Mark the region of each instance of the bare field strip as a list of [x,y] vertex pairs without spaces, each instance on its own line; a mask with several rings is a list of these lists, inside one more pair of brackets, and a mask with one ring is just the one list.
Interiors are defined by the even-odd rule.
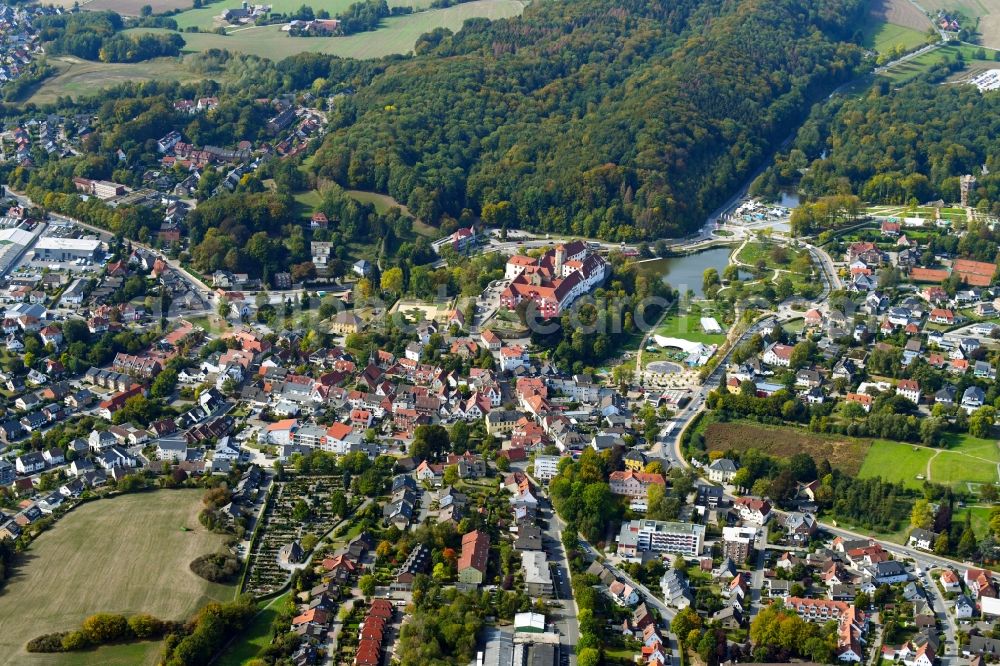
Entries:
[[114,663],[119,652],[124,664],[139,654],[155,652],[155,643],[121,646],[70,655],[28,655],[23,645],[38,634],[75,629],[87,615],[102,611],[129,614],[147,612],[165,619],[185,619],[206,601],[233,598],[235,587],[209,583],[191,572],[188,565],[195,557],[219,549],[224,537],[206,531],[197,521],[202,490],[160,490],[89,502],[68,513],[30,546],[0,596],[0,664],[24,666],[87,663]]
[[979,29],[981,34],[981,40],[983,45],[993,48],[1000,48],[1000,11],[997,13],[981,17],[979,25]]

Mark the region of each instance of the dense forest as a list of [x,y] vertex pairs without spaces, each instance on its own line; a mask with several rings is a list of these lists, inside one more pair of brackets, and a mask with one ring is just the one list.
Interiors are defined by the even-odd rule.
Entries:
[[185,43],[180,34],[153,34],[127,35],[119,33],[124,27],[122,17],[113,11],[71,13],[45,16],[38,19],[36,24],[48,53],[54,55],[66,54],[89,60],[99,60],[103,62],[137,62],[163,56],[177,56]]
[[384,72],[342,103],[333,114],[333,129],[314,164],[318,174],[348,187],[388,192],[429,222],[481,209],[489,222],[623,240],[674,235],[696,227],[787,130],[823,90],[850,77],[862,61],[861,49],[842,41],[864,4],[858,0],[700,2],[582,0],[532,3],[521,18],[495,21],[471,20],[456,35],[441,29],[420,38],[415,58],[389,63]]
[[838,97],[815,109],[796,137],[792,149],[777,157],[775,165],[755,182],[755,191],[768,194],[801,178],[800,191],[814,197],[851,193],[872,203],[903,204],[941,199],[951,203],[959,200],[959,178],[965,174],[975,174],[978,181],[970,203],[993,214],[1000,213],[1000,92],[980,93],[975,87],[964,85],[946,86],[923,80],[893,90],[886,85],[875,85],[865,96],[854,98]]

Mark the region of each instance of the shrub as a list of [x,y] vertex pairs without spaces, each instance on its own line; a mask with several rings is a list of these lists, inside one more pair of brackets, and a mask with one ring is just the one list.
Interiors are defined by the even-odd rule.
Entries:
[[90,642],[98,645],[120,640],[129,636],[130,632],[128,620],[125,616],[106,613],[99,613],[88,617],[84,621],[81,628]]
[[134,635],[140,639],[146,639],[158,637],[164,632],[165,625],[164,622],[155,617],[148,614],[140,614],[129,618],[128,625]]
[[239,562],[235,556],[229,553],[213,553],[200,556],[190,563],[190,569],[199,576],[211,582],[225,582],[233,578],[240,570]]
[[165,642],[165,649],[161,662],[168,666],[191,666],[208,662],[229,636],[242,630],[257,611],[257,605],[251,597],[245,595],[227,604],[211,603],[202,608],[190,624],[189,634],[178,640],[176,634],[169,635]]
[[52,653],[65,651],[63,641],[68,632],[54,632],[56,633],[44,634],[32,639],[27,643],[26,648],[27,652],[44,653]]
[[62,641],[62,646],[64,650],[69,651],[82,650],[90,647],[90,643],[85,633],[81,630],[77,630],[64,635]]

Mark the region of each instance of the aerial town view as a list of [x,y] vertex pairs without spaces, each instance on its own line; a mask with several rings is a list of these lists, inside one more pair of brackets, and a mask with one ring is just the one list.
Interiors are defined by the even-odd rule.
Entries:
[[1000,660],[1000,0],[272,0],[0,0],[0,666],[821,666],[983,666]]

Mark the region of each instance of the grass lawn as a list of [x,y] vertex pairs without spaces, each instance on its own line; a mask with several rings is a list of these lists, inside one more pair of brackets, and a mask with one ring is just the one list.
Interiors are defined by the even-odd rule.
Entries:
[[994,462],[1000,462],[1000,449],[996,440],[976,438],[968,434],[957,434],[949,433],[944,436],[943,440],[945,447],[950,451],[962,453],[966,455],[979,457]]
[[989,520],[989,515],[992,509],[991,507],[982,506],[978,506],[963,508],[956,506],[953,513],[953,521],[964,522],[966,511],[971,512],[973,529],[978,537],[985,535],[989,530],[988,524]]
[[966,491],[966,483],[994,483],[998,482],[997,468],[995,464],[986,463],[974,458],[948,452],[943,452],[931,461],[931,478],[932,482],[953,486],[959,486]]
[[102,646],[98,648],[79,652],[56,654],[33,654],[16,662],[36,666],[156,666],[163,651],[163,641],[147,641],[121,645]]
[[[399,208],[404,215],[412,219],[412,230],[416,234],[435,239],[442,235],[438,229],[415,218],[407,207],[388,195],[375,192],[355,190],[345,190],[347,195],[359,202],[373,205],[379,214],[384,214],[393,207]],[[308,217],[322,202],[322,196],[318,190],[311,190],[294,194],[293,198],[302,206],[301,214]],[[314,155],[308,159],[312,160]]]
[[911,444],[881,440],[876,440],[870,448],[858,474],[859,478],[869,478],[880,477],[887,481],[900,482],[906,487],[917,488],[922,486],[924,480],[916,479],[917,475],[926,475],[928,462],[935,451],[924,448],[915,447]]
[[927,35],[915,29],[893,24],[888,22],[869,21],[864,30],[862,45],[866,48],[873,49],[880,53],[885,53],[901,44],[906,52],[925,43]]
[[292,198],[301,205],[300,214],[304,217],[311,217],[312,213],[319,207],[322,202],[322,198],[320,194],[317,190],[309,190],[303,192],[295,193]]
[[290,592],[286,592],[270,601],[259,613],[248,627],[214,663],[218,666],[239,666],[248,660],[256,656],[260,650],[270,644],[272,638],[270,629],[274,620],[279,614],[281,606],[289,599]]
[[782,326],[783,330],[790,333],[800,333],[804,328],[804,319],[800,318],[796,318],[784,323]]
[[373,205],[377,213],[384,214],[393,207],[398,207],[408,216],[413,217],[405,205],[401,204],[389,195],[382,194],[375,192],[355,190],[346,190],[347,194],[352,198],[359,202]]
[[725,334],[706,334],[701,326],[700,320],[702,316],[710,316],[714,314],[709,310],[704,310],[700,304],[694,302],[685,313],[679,313],[676,308],[667,315],[655,331],[656,335],[675,338],[707,344],[722,344],[726,338]]
[[155,663],[159,653],[158,643],[118,646],[72,655],[29,655],[22,650],[27,640],[40,634],[77,628],[86,616],[98,612],[131,614],[147,612],[164,619],[185,619],[207,601],[232,599],[236,587],[212,584],[191,573],[187,565],[196,557],[220,548],[223,538],[200,527],[197,517],[202,490],[163,490],[89,502],[67,515],[31,545],[5,587],[0,608],[0,664],[122,664]]
[[[474,0],[469,2],[442,9],[428,10],[409,15],[386,18],[378,30],[341,37],[293,37],[282,31],[280,25],[241,28],[226,35],[211,33],[183,33],[186,52],[198,52],[215,48],[261,56],[277,61],[302,52],[316,52],[355,58],[374,58],[410,52],[419,36],[441,26],[457,32],[468,18],[498,19],[521,15],[525,5],[519,0]],[[137,28],[126,32],[170,32],[162,29]],[[209,9],[214,15],[221,12],[220,5],[212,5]],[[184,14],[175,17],[180,25]]]
[[57,74],[41,82],[24,101],[42,104],[53,102],[59,97],[67,96],[75,98],[85,95],[92,95],[103,89],[128,81],[138,82],[151,80],[187,83],[199,81],[207,77],[191,71],[177,58],[159,58],[137,63],[110,63],[92,62],[69,56],[49,58],[48,62],[58,70]]
[[930,481],[968,490],[967,483],[997,482],[997,464],[1000,459],[995,441],[979,439],[966,435],[948,434],[941,449],[922,448],[906,443],[878,440],[873,443],[859,473],[860,478],[880,476],[884,479],[899,482],[910,488],[920,488],[924,482],[916,476],[926,476],[930,461]]

